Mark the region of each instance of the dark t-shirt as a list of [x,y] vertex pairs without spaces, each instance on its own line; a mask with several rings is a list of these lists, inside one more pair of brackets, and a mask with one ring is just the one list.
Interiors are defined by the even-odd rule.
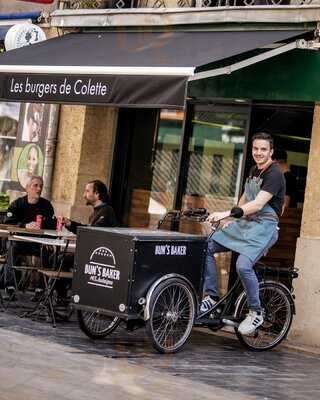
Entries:
[[36,220],[37,215],[41,215],[43,217],[42,224],[42,228],[47,229],[54,229],[55,227],[54,210],[50,202],[44,198],[40,197],[38,202],[35,204],[30,204],[27,200],[27,195],[14,201],[10,204],[8,209],[6,218],[4,223],[16,225],[23,227],[28,223],[37,221]]
[[[284,198],[286,189],[286,185],[284,175],[277,164],[274,163],[261,174],[260,178],[262,179],[261,190],[265,191],[273,195],[271,199],[268,203],[278,215],[281,215]],[[256,166],[251,169],[250,176],[259,176],[261,171]]]

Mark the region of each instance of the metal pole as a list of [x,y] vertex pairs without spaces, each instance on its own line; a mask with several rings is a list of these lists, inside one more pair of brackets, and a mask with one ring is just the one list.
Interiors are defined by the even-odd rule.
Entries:
[[43,181],[44,179],[43,196],[49,200],[51,197],[52,181],[52,177],[54,164],[55,154],[57,139],[57,134],[59,117],[60,105],[52,104],[50,106],[48,126],[48,131],[47,138],[45,144],[45,156],[44,160]]

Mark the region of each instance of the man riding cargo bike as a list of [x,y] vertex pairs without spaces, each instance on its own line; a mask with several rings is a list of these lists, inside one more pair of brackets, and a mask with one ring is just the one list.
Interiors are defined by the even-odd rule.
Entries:
[[236,264],[236,268],[246,292],[249,312],[244,321],[238,326],[238,331],[244,335],[253,333],[263,322],[263,318],[259,293],[259,283],[252,266],[274,245],[278,238],[278,216],[281,215],[285,193],[285,182],[283,174],[277,164],[272,161],[273,147],[273,140],[269,134],[259,133],[252,137],[252,155],[256,165],[251,168],[249,176],[246,181],[244,192],[235,208],[229,211],[212,213],[208,218],[208,222],[215,222],[227,218],[232,214],[237,220],[221,221],[222,228],[214,233],[209,239],[205,271],[204,291],[206,295],[203,300],[200,308],[200,312],[206,312],[216,303],[219,298],[217,283],[217,271],[214,254],[220,252],[233,251],[239,254]]
[[[122,321],[128,328],[145,326],[154,347],[161,353],[173,353],[179,351],[186,342],[194,325],[216,330],[232,325],[240,342],[252,350],[267,350],[276,346],[287,336],[295,310],[291,282],[297,275],[293,268],[285,271],[288,286],[272,278],[275,270],[257,262],[276,241],[278,236],[278,216],[281,215],[285,192],[284,177],[277,164],[272,161],[273,141],[269,134],[259,133],[252,138],[252,154],[256,164],[251,170],[238,205],[226,212],[215,212],[208,216],[205,209],[169,212],[159,221],[157,230],[144,230],[133,228],[81,228],[78,233],[77,253],[73,286],[73,302],[78,311],[80,327],[87,336],[97,339],[105,337],[115,330]],[[227,293],[220,298],[217,287],[217,274],[214,253],[232,251],[239,254],[236,265],[239,276]],[[213,225],[210,237],[158,230],[170,215],[173,219],[190,218],[202,222],[207,219]],[[104,288],[103,279],[95,274],[103,264],[119,270],[119,279],[108,282],[109,288]],[[99,258],[108,257],[108,263]],[[98,265],[93,259],[99,256]],[[88,266],[92,267],[88,276]]]

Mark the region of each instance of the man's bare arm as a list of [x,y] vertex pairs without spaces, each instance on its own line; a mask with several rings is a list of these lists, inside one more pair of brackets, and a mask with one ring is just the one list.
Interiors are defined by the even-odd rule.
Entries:
[[[240,203],[246,200],[243,194],[241,198],[240,198],[238,206],[243,210],[243,215],[248,215],[253,214],[261,210],[264,206],[273,196],[271,193],[261,190],[258,194],[255,200],[242,204]],[[212,223],[212,222],[221,220],[222,218],[226,218],[230,216],[231,210],[227,211],[221,212],[215,212],[209,215],[207,219],[208,221]]]
[[244,215],[248,215],[253,214],[259,211],[270,201],[273,196],[271,193],[261,190],[260,191],[255,199],[240,206],[240,203],[239,205],[242,209],[244,213]]

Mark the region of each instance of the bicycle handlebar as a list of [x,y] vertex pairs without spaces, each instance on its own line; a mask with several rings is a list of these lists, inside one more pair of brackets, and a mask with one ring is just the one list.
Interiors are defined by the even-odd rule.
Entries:
[[[182,217],[193,219],[198,222],[205,222],[210,214],[208,212],[206,208],[191,208],[183,211],[181,210],[171,210],[166,213],[159,221],[157,227],[159,228],[167,218],[167,217],[171,216],[173,220],[174,219],[178,220]],[[232,213],[227,217],[221,218],[220,220],[212,222],[211,224],[216,230],[222,220],[231,217],[237,217],[237,213],[235,212],[236,213]]]

